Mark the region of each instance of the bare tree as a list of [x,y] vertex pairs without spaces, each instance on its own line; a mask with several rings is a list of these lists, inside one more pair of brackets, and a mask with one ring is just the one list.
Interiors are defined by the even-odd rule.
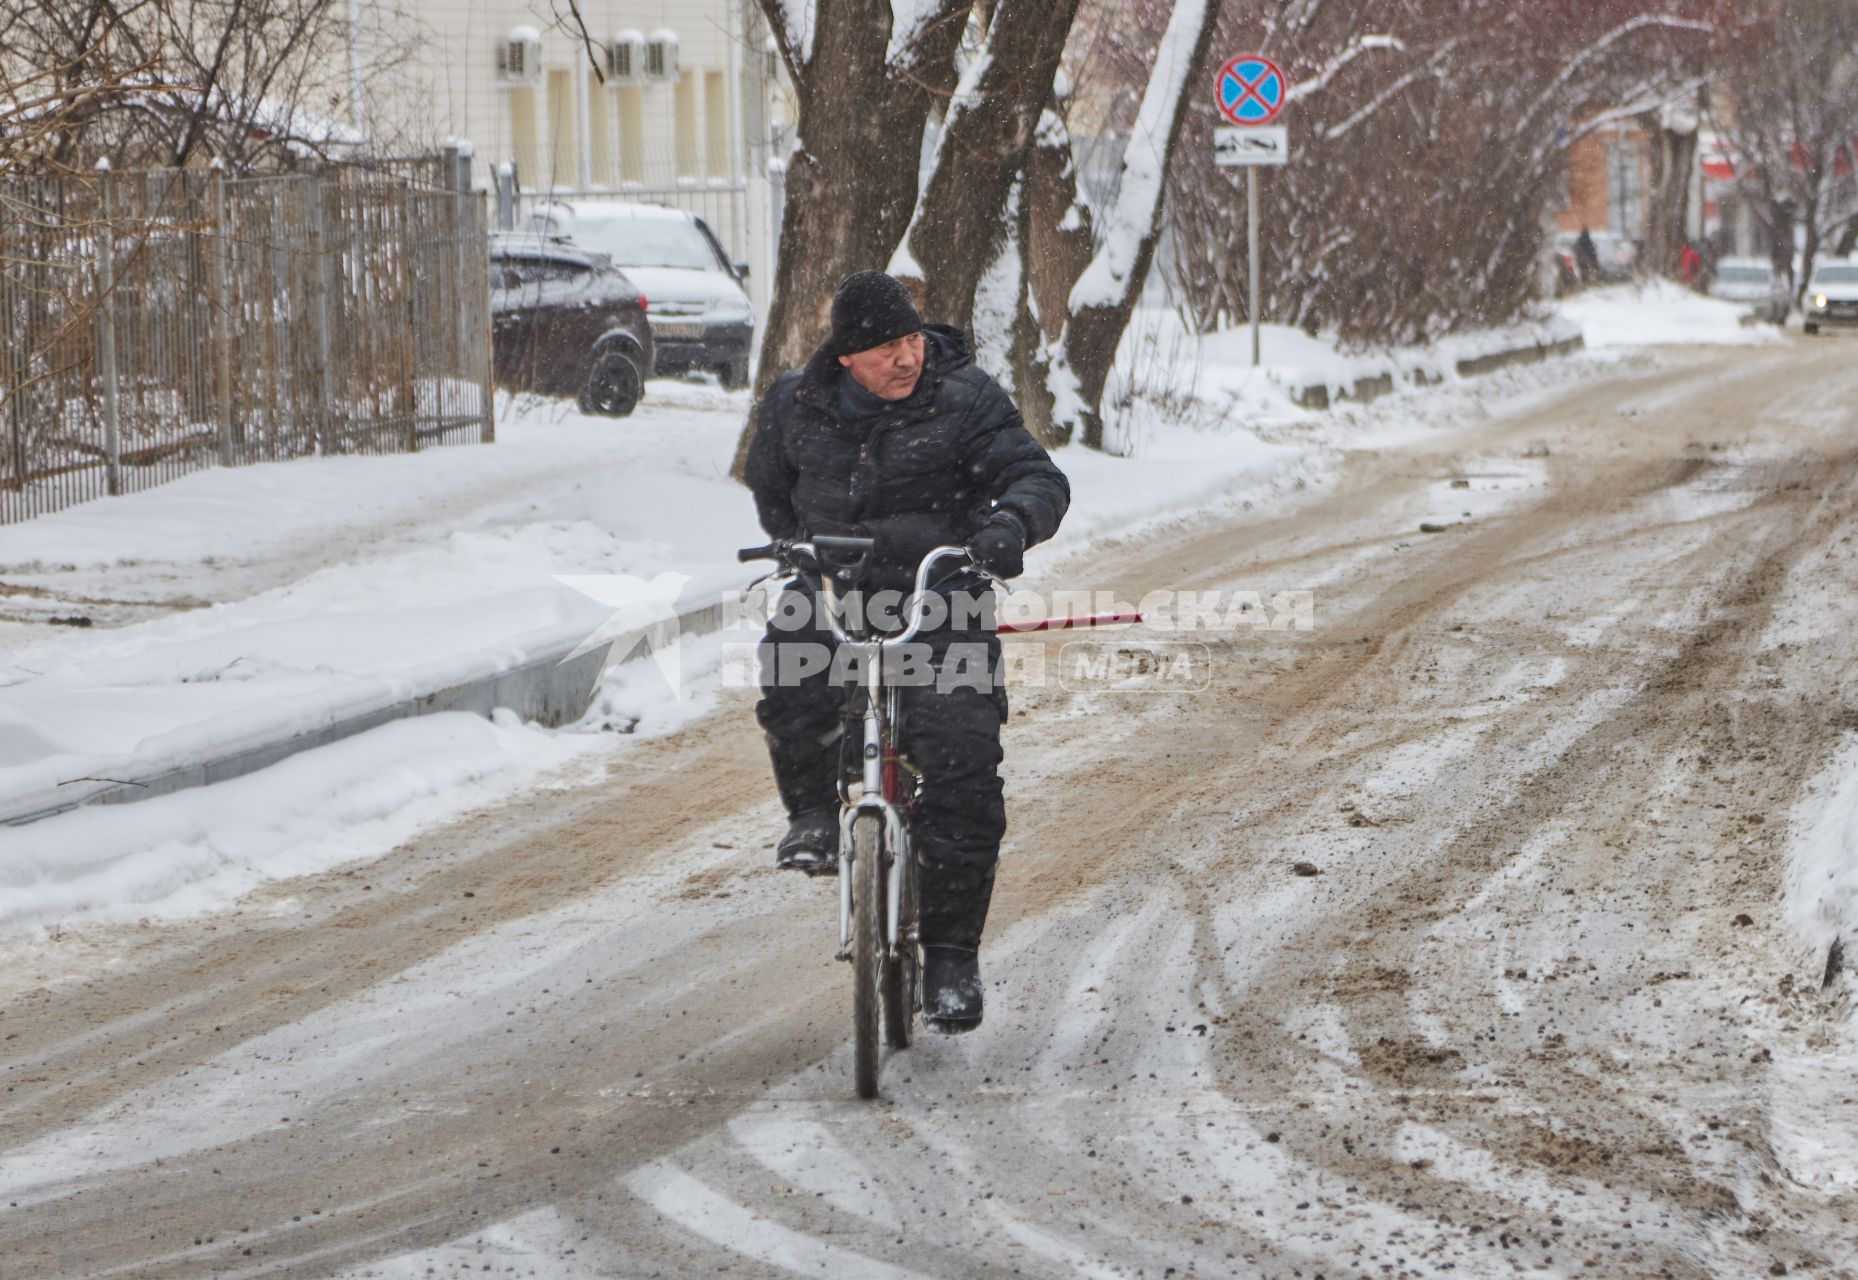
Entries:
[[1188,86],[1194,73],[1205,61],[1220,10],[1212,0],[1175,0],[1153,61],[1129,144],[1124,148],[1115,200],[1103,213],[1097,228],[1097,249],[1067,297],[1060,361],[1053,366],[1054,433],[1097,448],[1103,445],[1101,399],[1118,343],[1147,278],[1161,226],[1165,185],[1189,112]]
[[1717,128],[1731,139],[1745,183],[1757,196],[1753,206],[1771,234],[1777,269],[1792,276],[1795,224],[1801,231],[1801,272],[1792,280],[1796,304],[1804,294],[1823,243],[1846,244],[1858,231],[1858,8],[1844,0],[1764,0],[1728,60],[1719,95],[1712,95],[1712,115]]
[[971,324],[976,289],[1010,229],[1005,215],[1011,190],[1023,173],[1041,114],[1051,100],[1054,80],[1079,0],[1002,0],[992,12],[984,43],[970,63],[945,114],[934,162],[894,273],[922,281],[925,311],[939,319],[965,329]]
[[116,168],[187,167],[206,157],[235,172],[287,167],[304,157],[366,149],[369,139],[357,125],[361,105],[354,100],[359,84],[404,59],[407,41],[390,38],[411,20],[394,4],[355,7],[333,0],[0,0],[0,122],[0,170],[69,173],[105,162]]
[[1642,114],[1638,120],[1648,142],[1651,167],[1645,258],[1649,270],[1668,276],[1678,273],[1688,217],[1691,181],[1699,144],[1698,128],[1700,119],[1694,100],[1671,102]]
[[891,0],[760,0],[798,96],[797,148],[788,165],[781,253],[761,354],[758,394],[778,371],[802,363],[817,344],[825,302],[846,274],[887,264],[909,222],[918,199],[921,138],[930,113],[944,104],[955,87],[955,54],[969,17],[971,0],[927,0],[903,10],[914,18],[905,28],[894,25]]
[[[1294,84],[1285,118],[1293,133],[1293,163],[1264,183],[1264,315],[1308,330],[1333,329],[1348,343],[1418,342],[1448,329],[1506,321],[1534,298],[1544,212],[1562,187],[1568,148],[1585,135],[1644,115],[1696,88],[1696,65],[1731,15],[1722,0],[1542,0],[1523,9],[1501,0],[1451,0],[1425,5],[1373,0],[1342,7],[1313,0],[1283,6],[1254,1],[1227,5],[1223,46],[1255,43],[1284,63]],[[1240,319],[1247,305],[1239,182],[1210,163],[1210,130],[1220,122],[1210,100],[1196,108],[1170,190],[1172,271],[1193,320],[1203,327]]]

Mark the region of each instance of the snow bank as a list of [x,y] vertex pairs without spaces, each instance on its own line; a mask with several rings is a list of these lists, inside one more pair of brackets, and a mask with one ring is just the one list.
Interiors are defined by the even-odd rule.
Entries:
[[1638,285],[1621,285],[1581,292],[1556,304],[1558,313],[1580,328],[1589,348],[1659,345],[1765,345],[1785,341],[1780,331],[1772,325],[1744,325],[1743,320],[1749,313],[1748,306],[1705,297],[1665,279]]
[[[62,595],[161,600],[183,588],[190,603],[236,600],[340,561],[371,559],[411,546],[430,547],[454,531],[508,531],[539,523],[586,522],[636,546],[647,562],[676,569],[728,555],[736,529],[716,518],[720,503],[742,490],[726,478],[749,398],[696,385],[653,379],[642,407],[632,417],[618,420],[581,415],[561,401],[499,397],[497,443],[435,449],[412,455],[323,458],[202,471],[148,491],[83,504],[0,529],[0,570],[9,586]],[[736,508],[752,521],[752,508],[743,494]]]
[[[0,531],[0,562],[8,581],[66,598],[187,587],[190,595],[235,597],[123,627],[70,630],[15,625],[14,635],[35,638],[0,665],[0,799],[51,795],[75,779],[144,778],[233,750],[322,729],[339,719],[510,669],[596,632],[614,611],[557,579],[576,576],[649,578],[719,565],[756,530],[751,501],[726,475],[747,398],[692,388],[654,386],[654,398],[674,403],[616,424],[537,404],[509,417],[502,442],[407,457],[330,459],[205,472],[143,494],[90,504]],[[236,598],[248,584],[279,579],[287,584]]]
[[[1709,298],[1666,281],[1593,290],[1544,308],[1539,316],[1498,327],[1445,336],[1431,343],[1383,349],[1345,350],[1331,332],[1311,335],[1287,325],[1263,324],[1259,328],[1260,365],[1251,365],[1251,327],[1242,323],[1196,339],[1170,310],[1140,308],[1126,332],[1108,398],[1114,398],[1120,380],[1154,378],[1158,364],[1177,378],[1185,375],[1200,398],[1242,401],[1249,412],[1284,412],[1284,402],[1321,408],[1340,399],[1370,400],[1391,392],[1449,382],[1478,371],[1476,366],[1493,356],[1526,351],[1560,349],[1579,338],[1590,349],[1667,345],[1765,345],[1785,340],[1772,326],[1744,326],[1745,307]],[[1283,390],[1275,400],[1259,381]]]
[[310,873],[385,853],[421,829],[506,797],[598,748],[599,738],[536,730],[504,712],[491,721],[458,712],[398,722],[297,757],[247,777],[131,804],[86,807],[21,828],[0,830],[0,932],[40,924],[180,916],[228,902],[267,880]]
[[1818,954],[1824,956],[1835,940],[1843,939],[1849,962],[1858,961],[1858,738],[1847,742],[1810,786],[1791,819],[1793,833],[1785,893],[1785,914],[1788,925]]
[[[1839,943],[1847,972],[1858,962],[1858,735],[1851,734],[1807,790],[1792,814],[1783,908],[1787,925],[1809,945],[1815,964]],[[1770,1109],[1769,1144],[1783,1168],[1799,1183],[1839,1193],[1858,1188],[1858,1126],[1849,1108],[1827,1107],[1825,1099],[1849,1097],[1851,1080],[1858,1074],[1858,1010],[1854,1010],[1843,1039],[1803,1044],[1787,1039],[1776,1044],[1766,1086]]]

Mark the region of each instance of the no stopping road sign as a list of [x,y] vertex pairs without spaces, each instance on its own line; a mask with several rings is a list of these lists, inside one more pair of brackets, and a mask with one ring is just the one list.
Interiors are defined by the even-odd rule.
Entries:
[[1271,123],[1283,109],[1287,94],[1287,81],[1277,64],[1260,54],[1241,54],[1229,59],[1222,67],[1216,79],[1216,101],[1221,114],[1235,126],[1259,126]]

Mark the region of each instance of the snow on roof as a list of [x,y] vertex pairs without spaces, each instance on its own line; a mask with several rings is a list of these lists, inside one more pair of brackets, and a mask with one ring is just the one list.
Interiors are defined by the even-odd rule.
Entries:
[[584,202],[574,203],[559,201],[537,206],[534,212],[540,214],[560,214],[581,221],[593,221],[627,219],[688,220],[692,215],[687,211],[662,205],[627,202]]
[[655,42],[666,42],[674,44],[678,42],[678,37],[676,32],[667,28],[659,28],[651,33],[650,39]]
[[[312,112],[294,103],[268,97],[254,99],[229,93],[220,85],[211,86],[204,105],[213,122],[219,126],[242,125],[258,135],[278,135],[286,140],[325,145],[361,145],[367,141],[367,135],[343,122]],[[137,106],[155,113],[196,110],[200,105],[194,92],[153,79],[132,76],[98,94],[112,106]],[[28,106],[13,115],[16,123],[49,117],[64,106],[61,98]]]
[[540,43],[541,35],[539,30],[533,27],[525,25],[520,25],[510,29],[507,39],[511,41],[523,41]]

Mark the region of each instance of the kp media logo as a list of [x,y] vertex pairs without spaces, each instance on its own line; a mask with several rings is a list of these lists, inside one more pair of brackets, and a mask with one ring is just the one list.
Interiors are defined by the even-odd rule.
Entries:
[[569,661],[607,645],[613,646],[604,663],[608,668],[633,658],[642,645],[675,696],[682,701],[681,626],[678,603],[692,576],[665,572],[649,579],[623,574],[591,575],[556,575],[557,581],[612,610],[608,619],[586,637],[563,661]]

